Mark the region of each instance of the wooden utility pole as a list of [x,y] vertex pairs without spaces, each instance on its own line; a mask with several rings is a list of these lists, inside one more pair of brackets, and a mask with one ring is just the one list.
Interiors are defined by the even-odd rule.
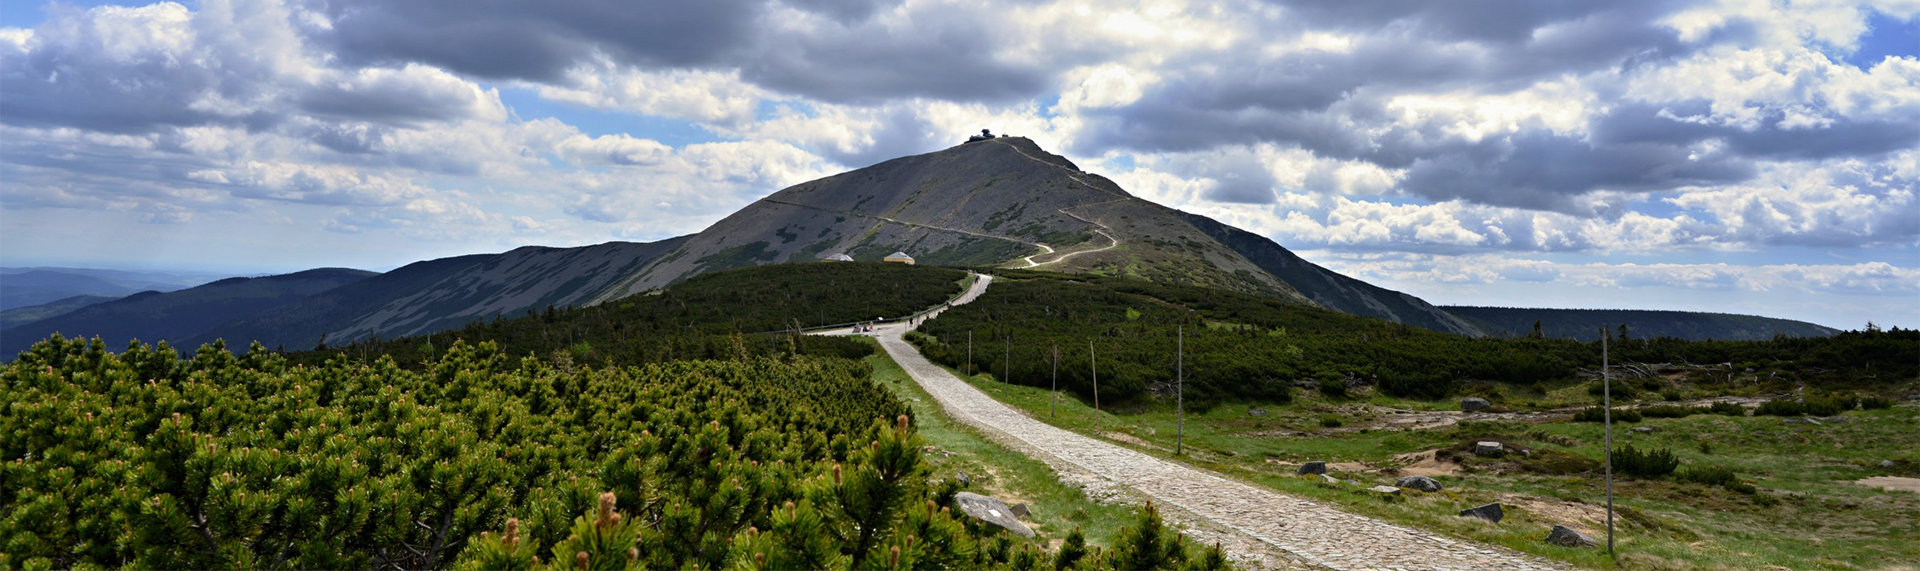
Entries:
[[1184,415],[1183,392],[1184,379],[1183,358],[1184,354],[1183,343],[1183,325],[1177,328],[1176,395],[1177,412],[1176,455],[1181,455],[1183,451],[1184,429]]
[[1057,378],[1059,358],[1059,349],[1056,341],[1050,343],[1053,360],[1052,367],[1052,386],[1050,390],[1049,413],[1050,418],[1056,417],[1055,410],[1058,398],[1057,393]]
[[1009,332],[1004,338],[1005,342],[1003,357],[1003,374],[1001,379],[1005,385],[1010,383],[1010,344],[1011,336]]
[[968,332],[968,357],[967,357],[965,374],[971,376],[974,365],[972,360],[973,350],[973,333],[970,329]]
[[1097,358],[1095,354],[1093,342],[1090,339],[1089,344],[1090,361],[1092,369],[1092,376],[1093,392],[1096,410],[1095,416],[1096,422],[1096,429],[1098,429],[1101,423],[1098,390],[1097,365]]
[[1609,556],[1614,557],[1614,511],[1612,465],[1612,445],[1610,387],[1610,377],[1607,333],[1603,328],[1602,333],[1603,357],[1603,398],[1605,433],[1605,448],[1606,464],[1605,468],[1607,503],[1607,525],[1608,529],[1607,550]]

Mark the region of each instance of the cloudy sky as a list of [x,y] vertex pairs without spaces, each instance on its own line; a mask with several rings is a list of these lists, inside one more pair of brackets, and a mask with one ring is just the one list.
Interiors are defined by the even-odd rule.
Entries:
[[332,265],[384,270],[415,260],[536,244],[565,246],[690,234],[759,197],[792,183],[954,144],[983,126],[1028,137],[1147,198],[1262,233],[1328,267],[1443,304],[1715,310],[1804,319],[1840,328],[1920,323],[1920,1],[1295,0],[547,0],[543,1],[213,0],[158,4],[18,1],[0,6],[0,265],[174,268],[257,274]]

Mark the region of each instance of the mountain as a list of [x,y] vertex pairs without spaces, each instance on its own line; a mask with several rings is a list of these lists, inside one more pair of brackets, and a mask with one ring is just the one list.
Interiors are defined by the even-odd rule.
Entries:
[[196,344],[218,339],[257,339],[271,346],[310,348],[322,341],[343,342],[376,336],[387,337],[422,334],[460,327],[472,321],[500,316],[517,316],[533,310],[578,305],[604,291],[616,280],[678,245],[679,238],[648,243],[614,242],[574,248],[524,247],[503,253],[463,256],[416,263],[288,305],[234,319],[189,340]]
[[1748,315],[1676,311],[1583,309],[1547,309],[1445,306],[1445,310],[1470,322],[1489,334],[1502,337],[1517,337],[1529,335],[1535,322],[1539,321],[1543,336],[1551,338],[1571,338],[1582,341],[1598,340],[1602,327],[1614,332],[1625,323],[1630,337],[1642,338],[1668,337],[1691,340],[1766,340],[1782,334],[1792,337],[1827,337],[1841,332],[1835,329],[1806,322]]
[[148,342],[182,340],[236,317],[280,305],[375,275],[361,270],[326,268],[258,278],[230,278],[175,292],[146,291],[117,300],[92,305],[64,314],[0,331],[0,354],[11,356],[56,332],[68,335],[101,336],[112,349],[120,349],[132,338]]
[[877,260],[894,251],[904,251],[923,264],[980,265],[1134,277],[1165,284],[1202,286],[1269,296],[1463,335],[1478,335],[1476,328],[1415,297],[1366,284],[1306,262],[1271,240],[1132,196],[1113,181],[1081,170],[1070,160],[1048,153],[1024,137],[1002,137],[895,160],[786,188],[748,206],[687,239],[669,253],[629,275],[594,301],[605,301],[665,286],[706,271],[761,264],[812,261],[840,252],[859,260]]
[[21,307],[0,311],[0,330],[64,314],[88,306],[117,299],[117,297],[103,296],[79,295],[37,305]]

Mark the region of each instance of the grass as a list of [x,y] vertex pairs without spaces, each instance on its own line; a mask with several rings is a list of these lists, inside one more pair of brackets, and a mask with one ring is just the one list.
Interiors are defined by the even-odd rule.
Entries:
[[[1228,404],[1186,416],[1183,461],[1286,492],[1334,503],[1356,513],[1510,548],[1588,568],[1669,569],[1761,569],[1912,570],[1920,549],[1920,494],[1888,492],[1851,483],[1876,474],[1920,477],[1920,448],[1914,435],[1920,424],[1920,407],[1848,412],[1844,423],[1820,425],[1788,424],[1778,418],[1707,415],[1646,420],[1634,426],[1654,427],[1650,434],[1615,426],[1616,447],[1671,448],[1685,467],[1725,467],[1760,490],[1753,494],[1666,477],[1644,480],[1622,478],[1616,481],[1616,539],[1619,561],[1609,560],[1602,550],[1555,547],[1541,541],[1553,524],[1567,524],[1592,530],[1604,542],[1602,518],[1567,522],[1574,513],[1604,514],[1604,486],[1598,473],[1551,475],[1519,469],[1520,458],[1466,459],[1462,475],[1438,477],[1449,489],[1439,494],[1410,493],[1404,501],[1390,502],[1295,475],[1289,463],[1316,460],[1390,465],[1395,455],[1492,438],[1591,464],[1601,459],[1602,425],[1587,423],[1467,423],[1443,429],[1416,431],[1334,429],[1322,426],[1324,418],[1344,416],[1349,427],[1363,424],[1370,415],[1361,411],[1368,402],[1424,410],[1453,408],[1453,402],[1421,403],[1363,395],[1359,400],[1328,401],[1309,392],[1287,405]],[[1057,416],[1049,417],[1046,389],[1002,384],[983,374],[968,380],[992,396],[1051,424],[1171,459],[1177,422],[1171,406],[1133,405],[1117,414],[1064,395],[1056,402]],[[1458,510],[1492,501],[1505,503],[1508,517],[1498,525],[1455,516]],[[1380,474],[1335,474],[1366,486],[1392,483],[1394,478]],[[1893,470],[1877,466],[1886,459],[1907,461]],[[1575,399],[1572,395],[1548,394],[1546,400]],[[1260,417],[1248,414],[1254,407],[1268,412]]]
[[1026,455],[1007,449],[988,439],[971,427],[956,422],[883,351],[865,359],[874,368],[873,379],[896,394],[913,409],[919,432],[936,451],[926,456],[936,477],[949,479],[961,472],[967,473],[974,484],[965,490],[996,497],[1009,504],[1026,503],[1032,512],[1026,523],[1048,544],[1064,538],[1076,525],[1082,529],[1090,545],[1109,546],[1121,527],[1137,518],[1134,507],[1117,504],[1101,504],[1089,499],[1081,489],[1061,481],[1051,467]]

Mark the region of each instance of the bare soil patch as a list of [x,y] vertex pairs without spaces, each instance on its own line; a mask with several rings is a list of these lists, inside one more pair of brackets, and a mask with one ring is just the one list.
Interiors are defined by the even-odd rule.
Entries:
[[1877,487],[1887,491],[1902,491],[1920,493],[1920,478],[1884,476],[1876,476],[1855,481],[1856,484],[1872,487]]
[[1440,460],[1436,456],[1440,449],[1431,449],[1423,451],[1403,454],[1395,456],[1395,461],[1404,464],[1398,468],[1398,474],[1403,475],[1441,476],[1457,476],[1460,472],[1460,465],[1450,461]]

